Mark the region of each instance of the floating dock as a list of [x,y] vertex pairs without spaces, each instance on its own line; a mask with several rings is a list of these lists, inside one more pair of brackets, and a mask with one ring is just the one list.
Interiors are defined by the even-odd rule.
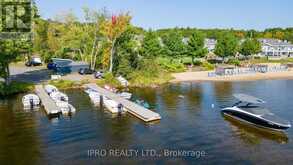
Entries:
[[35,91],[37,95],[38,95],[41,100],[42,105],[43,105],[45,110],[48,116],[49,115],[59,115],[57,114],[61,113],[61,109],[59,107],[58,108],[56,104],[50,97],[46,92],[43,86],[44,85],[36,85],[35,87]]
[[146,122],[149,122],[159,120],[161,119],[161,116],[157,113],[143,107],[137,104],[123,98],[119,96],[112,92],[98,86],[98,85],[91,83],[93,84],[88,84],[84,85],[84,87],[96,91],[100,94],[121,104],[126,108],[127,108],[127,112],[128,112],[133,115]]

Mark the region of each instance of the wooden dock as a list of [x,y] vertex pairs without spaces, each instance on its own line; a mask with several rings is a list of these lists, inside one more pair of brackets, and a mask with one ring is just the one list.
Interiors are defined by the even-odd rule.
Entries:
[[95,84],[88,84],[84,85],[85,88],[89,88],[95,91],[96,91],[102,95],[117,102],[122,104],[126,109],[127,107],[127,112],[128,112],[133,115],[146,122],[149,122],[162,119],[161,118],[161,116],[157,113],[143,107],[137,104],[123,98],[119,96],[112,92],[100,87]]
[[61,110],[56,104],[50,97],[46,92],[43,86],[44,85],[36,85],[35,87],[35,91],[37,95],[38,95],[41,100],[42,105],[43,105],[45,110],[48,116],[49,115],[58,115],[61,111]]

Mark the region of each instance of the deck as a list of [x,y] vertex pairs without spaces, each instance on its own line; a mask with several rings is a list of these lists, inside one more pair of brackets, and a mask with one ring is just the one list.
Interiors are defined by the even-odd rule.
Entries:
[[35,87],[35,91],[37,95],[38,95],[41,100],[42,105],[43,105],[45,110],[48,116],[49,115],[56,115],[60,113],[61,111],[61,110],[56,104],[50,97],[46,92],[43,86],[44,85],[36,85]]
[[114,93],[98,86],[95,84],[88,84],[84,85],[85,88],[89,88],[96,91],[102,95],[117,102],[122,104],[123,106],[127,108],[127,112],[146,122],[149,122],[159,120],[161,119],[161,116],[157,113],[143,107],[137,104],[125,99],[120,97]]

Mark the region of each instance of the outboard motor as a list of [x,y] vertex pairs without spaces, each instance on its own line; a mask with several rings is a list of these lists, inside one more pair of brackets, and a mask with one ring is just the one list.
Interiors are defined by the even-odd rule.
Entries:
[[120,102],[118,105],[118,110],[120,115],[121,114],[123,110],[123,106]]
[[72,110],[71,106],[68,106],[69,112],[70,114],[72,111]]
[[31,99],[29,100],[30,102],[30,106],[32,110],[34,106],[34,102],[33,98],[29,98]]

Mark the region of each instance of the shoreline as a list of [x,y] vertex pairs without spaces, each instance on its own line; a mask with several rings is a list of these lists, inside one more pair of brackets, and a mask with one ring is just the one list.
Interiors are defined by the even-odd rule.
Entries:
[[267,80],[287,79],[293,79],[293,70],[289,70],[291,71],[271,72],[263,73],[259,73],[240,75],[226,76],[212,77],[208,77],[208,72],[210,72],[210,71],[190,72],[175,73],[171,75],[175,78],[169,82],[172,83],[186,82],[211,81],[229,82],[242,81],[248,81]]

